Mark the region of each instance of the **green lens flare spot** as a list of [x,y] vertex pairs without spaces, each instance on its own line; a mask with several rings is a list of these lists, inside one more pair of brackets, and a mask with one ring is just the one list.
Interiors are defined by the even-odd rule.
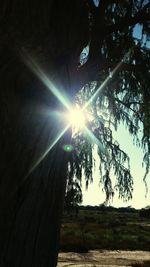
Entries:
[[69,144],[67,144],[63,146],[63,150],[66,152],[72,152],[73,150],[73,146]]

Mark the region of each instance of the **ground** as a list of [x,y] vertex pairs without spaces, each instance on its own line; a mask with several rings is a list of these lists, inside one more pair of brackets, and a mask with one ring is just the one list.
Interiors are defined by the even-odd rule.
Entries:
[[61,253],[59,254],[58,267],[86,267],[84,266],[91,267],[127,267],[125,266],[132,267],[150,267],[150,252],[146,251],[125,251],[117,250],[113,251],[103,250],[97,251],[99,250],[92,250],[94,251],[90,251],[87,253],[73,253],[75,252]]

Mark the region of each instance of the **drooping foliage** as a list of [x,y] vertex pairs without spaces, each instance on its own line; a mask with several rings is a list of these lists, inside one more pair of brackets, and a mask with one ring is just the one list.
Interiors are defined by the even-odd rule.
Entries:
[[[79,71],[83,69],[89,72],[89,80],[78,93],[76,96],[76,104],[82,108],[92,99],[85,109],[87,127],[93,136],[85,131],[76,133],[73,137],[74,150],[71,157],[69,165],[69,179],[76,177],[80,184],[84,172],[87,187],[89,182],[93,180],[93,144],[97,144],[98,154],[100,161],[100,180],[104,187],[106,194],[106,202],[113,196],[115,190],[119,190],[119,196],[125,200],[132,198],[133,184],[133,179],[130,172],[130,160],[127,154],[123,151],[118,143],[113,137],[113,129],[117,130],[119,124],[123,123],[133,138],[134,144],[140,146],[144,151],[144,156],[143,161],[146,167],[144,182],[149,171],[150,155],[150,81],[150,19],[149,15],[150,9],[150,5],[149,1],[104,1],[102,0],[97,7],[90,1],[86,1],[89,8],[89,15],[90,35],[89,44],[81,51]],[[116,183],[113,188],[111,177],[112,173],[116,176]]]

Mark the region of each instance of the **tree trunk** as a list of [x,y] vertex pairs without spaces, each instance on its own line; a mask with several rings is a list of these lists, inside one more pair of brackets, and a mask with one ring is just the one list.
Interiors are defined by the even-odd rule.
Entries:
[[39,159],[53,142],[58,134],[65,126],[62,117],[59,121],[49,113],[49,110],[54,110],[63,109],[58,100],[53,95],[25,65],[26,59],[22,51],[26,50],[32,56],[38,60],[57,86],[59,85],[59,90],[65,89],[72,99],[74,93],[72,89],[74,79],[77,68],[79,54],[84,46],[87,42],[87,23],[88,17],[83,5],[82,1],[77,0],[73,2],[68,0],[64,2],[60,1],[45,0],[41,2],[24,0],[20,2],[20,0],[12,1],[6,0],[0,2],[1,22],[0,39],[1,37],[0,56],[1,60],[0,65],[0,81],[1,85],[0,98],[0,111],[1,129],[0,138],[1,146],[0,153],[1,157],[0,174],[0,267],[21,267],[54,267],[57,263],[58,246],[61,216],[62,211],[65,188],[67,165],[69,155],[62,150],[63,144],[70,143],[70,132],[65,134],[41,161]]
[[65,185],[66,160],[60,151],[61,157],[56,155],[56,150],[44,160],[42,168],[43,172],[38,169],[42,166],[38,167],[35,173],[29,176],[27,181],[17,190],[13,196],[11,195],[9,201],[5,202],[6,198],[10,196],[5,195],[5,199],[2,199],[1,212],[1,266],[40,266],[56,266],[58,250],[60,223]]
[[[1,257],[0,266],[8,266],[12,267],[27,266],[56,266],[57,255],[58,251],[58,243],[61,217],[65,187],[67,164],[67,159],[68,155],[62,150],[63,144],[70,142],[69,133],[65,134],[40,162],[39,159],[51,145],[60,131],[64,128],[63,117],[61,121],[50,115],[50,110],[59,107],[56,100],[42,84],[32,77],[33,81],[28,86],[24,88],[24,79],[19,82],[21,89],[20,93],[11,90],[17,79],[16,70],[7,68],[8,74],[3,76],[2,80],[3,90],[1,100],[3,100],[1,107],[1,130],[1,178],[0,195],[1,199],[0,204],[0,234],[1,238],[0,243],[0,251]],[[21,76],[21,68],[23,67],[16,62],[17,65]],[[27,73],[26,78],[30,80],[31,73]],[[45,105],[45,100],[50,103]],[[36,167],[37,161],[39,163]]]

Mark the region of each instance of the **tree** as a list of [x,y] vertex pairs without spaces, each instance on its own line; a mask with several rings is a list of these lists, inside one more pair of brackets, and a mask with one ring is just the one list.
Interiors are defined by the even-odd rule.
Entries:
[[[146,44],[150,35],[149,16],[150,4],[146,1],[107,1],[101,0],[96,8],[92,0],[59,1],[47,0],[39,2],[25,0],[21,2],[17,0],[13,1],[5,0],[0,3],[1,20],[0,35],[1,39],[0,52],[1,59],[0,74],[1,87],[0,96],[1,135],[0,196],[0,217],[4,219],[0,220],[0,265],[20,267],[29,266],[38,267],[56,266],[57,261],[60,221],[65,191],[66,176],[81,178],[84,168],[87,185],[92,176],[92,145],[83,134],[78,134],[71,140],[71,131],[67,131],[56,143],[56,136],[65,128],[65,122],[58,116],[58,120],[49,114],[49,110],[62,112],[65,108],[52,93],[52,83],[46,78],[48,77],[62,94],[66,93],[72,102],[76,101],[78,105],[84,105],[93,94],[92,104],[87,107],[92,119],[88,119],[88,130],[96,137],[95,141],[99,146],[98,152],[101,160],[102,181],[106,191],[106,200],[113,194],[110,176],[110,169],[114,168],[117,179],[117,186],[120,196],[125,198],[132,197],[132,179],[128,165],[129,159],[113,139],[112,132],[110,125],[114,124],[115,129],[122,120],[134,138],[136,142],[140,143],[138,138],[139,126],[142,125],[142,141],[141,145],[145,151],[146,176],[149,170],[150,140],[149,119],[150,110],[149,105],[150,100],[149,83],[149,60],[150,54]],[[142,28],[142,36],[138,39],[133,36],[134,27],[138,22]],[[63,148],[65,144],[69,144],[72,142],[74,149],[71,153],[66,153]],[[85,49],[89,50],[87,56],[83,56]]]
[[72,181],[71,179],[71,184],[69,184],[68,182],[67,187],[65,198],[64,204],[66,209],[68,213],[70,213],[74,212],[76,216],[78,213],[78,205],[82,203],[82,192],[81,187],[77,181],[72,182]]

